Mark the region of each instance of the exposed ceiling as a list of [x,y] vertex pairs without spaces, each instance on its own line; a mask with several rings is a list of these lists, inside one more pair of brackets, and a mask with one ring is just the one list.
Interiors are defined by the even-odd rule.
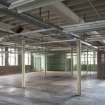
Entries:
[[[105,0],[64,0],[57,2],[55,2],[55,4],[46,5],[46,6],[38,8],[34,8],[30,10],[20,13],[18,13],[18,8],[12,9],[8,9],[11,5],[13,3],[19,0],[0,0],[0,31],[0,42],[8,42],[20,44],[22,40],[25,40],[28,45],[32,45],[34,46],[41,42],[45,42],[62,40],[71,39],[77,37],[94,45],[99,46],[105,46],[105,40],[104,42],[105,37],[105,33],[104,28],[101,29],[97,31],[98,30],[93,30],[89,32],[77,32],[73,34],[69,33],[66,33],[62,32],[62,27],[69,25],[86,22],[90,22],[100,20],[104,20],[105,18]],[[71,44],[69,43],[58,43],[60,44],[54,43],[56,44],[49,44],[50,47],[67,47]],[[20,33],[19,34],[16,30],[20,31]],[[26,0],[22,0],[20,1],[24,1]]]

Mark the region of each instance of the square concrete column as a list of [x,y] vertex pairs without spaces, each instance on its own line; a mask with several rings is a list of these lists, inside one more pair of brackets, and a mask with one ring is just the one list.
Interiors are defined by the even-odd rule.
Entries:
[[80,40],[77,40],[77,82],[76,95],[80,96],[81,94],[81,44]]
[[20,47],[18,50],[19,54],[18,55],[18,64],[21,68],[22,64],[22,54],[20,53],[21,51]]
[[98,49],[97,58],[97,78],[100,79],[105,79],[105,50],[102,50]]
[[23,40],[22,43],[22,49],[21,53],[22,57],[22,88],[25,88],[25,84],[26,86],[25,81],[25,53],[24,55],[25,51],[24,46],[25,44]]
[[9,58],[8,53],[8,47],[5,47],[5,66],[6,66],[10,65],[8,63],[8,56]]

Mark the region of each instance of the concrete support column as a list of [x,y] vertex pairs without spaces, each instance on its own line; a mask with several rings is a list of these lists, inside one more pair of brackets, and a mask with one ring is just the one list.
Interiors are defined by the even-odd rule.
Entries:
[[71,50],[71,73],[73,77],[73,47]]
[[39,57],[40,61],[40,65],[39,69],[41,69],[39,71],[41,72],[42,71],[41,60],[42,60],[41,56],[41,52],[40,51],[40,56]]
[[22,57],[22,88],[25,88],[25,84],[26,86],[25,81],[25,57],[24,53],[25,51],[24,46],[25,44],[23,40],[22,43],[22,55],[21,53]]
[[10,65],[8,63],[8,47],[5,47],[5,66],[6,66]]
[[105,79],[105,50],[99,49],[98,48],[97,59],[97,78],[100,79]]
[[47,66],[47,52],[45,52],[45,76],[46,78]]
[[89,62],[88,64],[88,48],[87,51],[87,74],[88,72],[88,68],[89,70],[88,66]]
[[76,95],[79,95],[80,97],[81,93],[81,44],[80,40],[77,40],[77,86]]
[[94,67],[94,71],[96,71],[96,51],[93,51],[93,61]]
[[34,57],[32,52],[31,54],[31,68],[32,72],[34,68]]
[[64,57],[65,66],[65,70],[63,71],[67,72],[68,70],[67,64],[66,53],[65,54],[65,59]]
[[19,52],[18,57],[18,65],[21,66],[22,66],[22,58],[21,49],[19,47],[18,52]]

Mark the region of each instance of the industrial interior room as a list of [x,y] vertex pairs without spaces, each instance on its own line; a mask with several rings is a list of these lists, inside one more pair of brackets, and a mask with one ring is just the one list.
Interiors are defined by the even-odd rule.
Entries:
[[105,29],[105,0],[0,0],[0,105],[105,105]]

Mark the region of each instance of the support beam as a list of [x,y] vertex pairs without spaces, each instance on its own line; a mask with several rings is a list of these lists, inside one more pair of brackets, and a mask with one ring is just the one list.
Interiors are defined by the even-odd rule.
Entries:
[[25,84],[26,86],[25,81],[25,57],[24,52],[25,48],[24,50],[24,44],[25,44],[23,40],[22,43],[22,88],[25,88]]
[[80,97],[81,93],[81,44],[80,40],[77,40],[77,84],[76,95],[79,95]]
[[[2,40],[6,39],[7,37],[7,39],[10,38],[14,37],[15,36],[31,36],[38,37],[43,36],[39,33],[44,32],[48,32],[56,30],[55,28],[50,28],[46,29],[41,29],[33,31],[25,32],[20,33],[16,34],[14,34],[7,36],[1,37]],[[79,36],[73,33],[70,33],[68,34],[77,38],[79,38]],[[50,37],[50,35],[48,35],[50,40],[51,38],[53,40],[55,38]],[[60,26],[63,28],[65,26]]]
[[81,43],[89,47],[96,49],[98,49],[98,47],[94,46],[91,44],[87,42],[81,40]]
[[14,26],[12,26],[2,22],[0,22],[0,31],[5,32],[11,34],[15,33],[11,30],[13,27]]
[[77,40],[75,39],[71,39],[69,40],[59,40],[46,42],[39,43],[40,45],[47,44],[60,43],[71,42],[75,42]]
[[69,47],[63,47],[65,48],[61,47],[56,47],[58,48],[53,48],[49,50],[52,51],[68,51],[72,49]]
[[94,37],[94,36],[89,38],[86,40],[91,41],[101,41],[102,42],[103,41],[104,43],[105,37],[103,36],[96,36]]
[[88,1],[90,5],[93,9],[99,19],[101,18],[101,15],[98,11],[94,5],[91,1],[92,0],[88,0]]
[[99,20],[101,21],[90,22],[78,24],[65,26],[62,28],[64,28],[64,32],[69,32],[67,33],[74,32],[86,32],[96,30],[105,28],[105,20]]
[[42,34],[39,33],[44,32],[57,30],[54,28],[49,28],[47,29],[43,29],[32,31],[24,32],[20,33],[16,33],[5,37],[2,37],[2,39],[5,38],[3,39],[7,38],[11,38],[15,36],[30,36],[28,35],[33,36],[34,34],[35,37],[39,37],[37,36],[42,37]]

